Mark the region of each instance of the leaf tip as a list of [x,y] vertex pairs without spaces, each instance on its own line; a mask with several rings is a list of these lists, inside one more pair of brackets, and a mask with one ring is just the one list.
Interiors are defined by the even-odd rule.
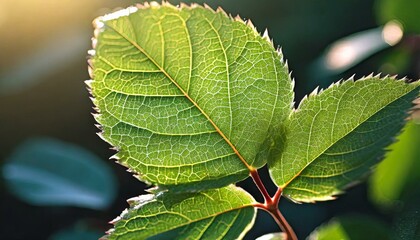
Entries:
[[107,142],[107,141],[103,135],[103,132],[98,132],[95,134],[98,134],[96,135],[100,137],[98,138],[100,138],[104,141]]
[[309,94],[310,98],[311,96],[315,96],[318,95],[319,90],[319,86],[318,86]]
[[122,219],[120,218],[122,217],[118,216],[117,217],[107,223],[114,225]]
[[267,27],[264,31],[263,36],[262,37],[269,40],[269,35]]
[[257,33],[257,29],[256,28],[250,19],[249,18],[246,22],[246,25],[252,29],[253,31]]
[[[88,86],[86,87],[91,88],[93,81],[92,79],[88,79],[90,80],[85,80],[84,83]],[[92,97],[89,98],[92,100]]]
[[218,6],[220,7],[217,7],[216,12],[219,13],[223,14],[225,17],[232,18],[232,17],[227,14],[222,7]]
[[96,128],[97,128],[101,131],[103,131],[103,128],[101,124],[94,124]]
[[192,4],[188,7],[191,8],[197,8],[201,7],[199,4],[195,3],[190,3]]
[[181,2],[179,6],[180,6],[181,9],[188,8],[189,6],[189,5],[183,2]]
[[119,159],[118,154],[119,153],[115,154],[108,158],[111,160],[119,160],[120,158]]
[[208,5],[209,4],[204,3],[203,5],[204,9],[210,10],[212,13],[216,13],[216,12],[213,8]]
[[142,2],[144,3],[139,4],[141,3],[137,3],[135,6],[139,9],[144,9],[149,7],[149,3],[147,2]]
[[[159,8],[161,6],[158,2],[154,1],[152,1],[148,3],[148,7],[153,8]],[[162,1],[162,6],[163,6],[167,4],[169,4],[165,1]]]
[[[95,18],[92,23],[93,26],[95,30],[98,29],[100,29],[104,27],[103,17],[101,16],[96,18]],[[94,38],[97,38],[99,32],[94,32]]]
[[239,16],[241,15],[236,15],[234,18],[234,20],[238,22],[246,24],[245,23],[244,19],[243,19]]
[[[268,30],[267,27],[264,31],[263,35],[262,36],[263,39],[266,40],[274,49],[274,44],[273,39],[270,39]],[[282,55],[278,55],[281,56],[282,58]],[[278,51],[277,52],[278,54]]]
[[94,118],[96,120],[99,122],[98,120],[101,116],[101,114],[96,112],[97,113],[91,113],[91,114]]

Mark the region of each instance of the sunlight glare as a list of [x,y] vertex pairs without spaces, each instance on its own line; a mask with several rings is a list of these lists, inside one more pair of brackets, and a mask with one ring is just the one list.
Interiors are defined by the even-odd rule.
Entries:
[[357,50],[354,45],[349,41],[341,41],[334,45],[327,56],[327,64],[330,68],[337,69],[342,68],[354,62],[357,56],[356,55]]
[[127,16],[132,13],[136,12],[138,9],[138,8],[133,6],[131,7],[130,7],[117,11],[113,13],[108,14],[102,17],[102,20],[105,21],[112,20],[123,16]]
[[397,44],[402,39],[403,35],[403,30],[402,26],[399,22],[395,21],[391,21],[386,24],[385,25],[382,32],[382,36],[385,42],[391,46],[393,46]]
[[3,7],[0,3],[0,27],[2,27],[2,26],[6,21],[7,17],[6,15],[6,11],[4,7],[4,5]]

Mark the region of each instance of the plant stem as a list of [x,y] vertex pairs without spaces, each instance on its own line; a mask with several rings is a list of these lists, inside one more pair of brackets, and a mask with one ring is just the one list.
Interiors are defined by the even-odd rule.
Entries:
[[251,170],[250,174],[254,182],[258,188],[264,198],[264,204],[260,203],[254,204],[254,207],[260,208],[268,212],[274,219],[279,226],[282,231],[286,234],[288,240],[298,240],[296,235],[292,228],[281,213],[278,206],[282,194],[282,190],[283,189],[279,188],[273,197],[270,196],[261,179],[259,175],[257,170]]
[[251,173],[250,173],[253,180],[256,185],[263,196],[265,201],[265,203],[271,203],[272,201],[272,200],[261,179],[257,170],[254,169]]
[[277,207],[275,211],[269,211],[269,212],[273,217],[278,225],[281,226],[282,231],[286,234],[287,238],[287,240],[296,240],[298,239],[294,231],[290,225],[281,213],[278,207]]

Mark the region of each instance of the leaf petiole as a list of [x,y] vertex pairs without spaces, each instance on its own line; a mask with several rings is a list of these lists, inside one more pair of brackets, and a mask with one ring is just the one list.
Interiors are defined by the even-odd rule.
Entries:
[[278,189],[272,198],[268,192],[259,175],[258,171],[255,169],[250,172],[251,177],[264,198],[264,204],[260,203],[254,204],[254,207],[259,208],[269,213],[274,219],[279,226],[282,231],[286,234],[286,240],[296,240],[298,239],[293,229],[281,213],[278,206],[282,193],[282,188],[278,188]]

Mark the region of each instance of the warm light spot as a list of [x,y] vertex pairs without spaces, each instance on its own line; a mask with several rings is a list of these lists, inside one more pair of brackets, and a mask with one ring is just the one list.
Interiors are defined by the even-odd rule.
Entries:
[[389,46],[384,40],[382,35],[383,29],[382,27],[367,30],[353,34],[342,39],[336,42],[330,46],[325,56],[325,65],[329,70],[336,71],[343,71],[353,66],[362,61],[368,57]]
[[96,52],[94,49],[90,49],[92,50],[88,50],[88,55],[93,56],[95,56]]
[[6,11],[4,8],[4,6],[0,5],[0,27],[5,23],[7,18]]
[[93,23],[94,27],[97,29],[103,28],[104,27],[104,23],[102,22],[102,18],[100,17],[98,18],[96,18]]
[[326,57],[326,62],[328,67],[334,69],[338,69],[346,66],[350,64],[355,61],[356,57],[356,50],[354,44],[353,44],[349,41],[340,41],[342,42],[338,42],[332,46]]
[[389,21],[384,27],[382,32],[382,36],[385,42],[391,46],[393,46],[399,42],[402,39],[403,35],[403,30],[402,26],[399,22],[395,21]]

